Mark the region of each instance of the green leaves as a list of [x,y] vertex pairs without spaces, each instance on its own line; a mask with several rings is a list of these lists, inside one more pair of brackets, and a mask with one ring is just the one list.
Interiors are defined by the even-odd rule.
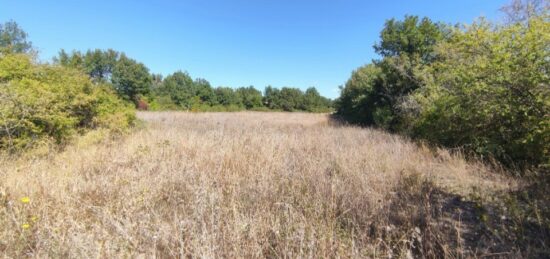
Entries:
[[141,97],[149,93],[152,82],[152,78],[147,67],[141,63],[127,57],[122,53],[114,68],[112,76],[112,82],[119,95],[126,99],[137,103]]
[[459,147],[485,157],[493,157],[507,165],[528,168],[550,166],[550,73],[550,26],[548,15],[532,16],[527,21],[502,25],[493,25],[482,18],[468,26],[451,28],[412,16],[405,17],[404,21],[389,20],[381,33],[381,42],[374,47],[383,59],[363,67],[354,72],[343,89],[337,103],[338,113],[350,121],[396,131],[450,147]]
[[8,54],[13,53],[29,53],[32,49],[32,43],[26,40],[28,34],[20,28],[16,22],[12,21],[9,21],[3,24],[0,24],[0,53]]
[[[104,127],[118,130],[126,128],[134,119],[133,110],[129,107],[112,92],[103,86],[93,85],[89,77],[74,69],[58,66],[34,64],[29,56],[22,54],[10,54],[0,59],[0,148],[15,150],[45,142],[63,143],[75,133],[87,128]],[[120,118],[115,121],[113,117]]]

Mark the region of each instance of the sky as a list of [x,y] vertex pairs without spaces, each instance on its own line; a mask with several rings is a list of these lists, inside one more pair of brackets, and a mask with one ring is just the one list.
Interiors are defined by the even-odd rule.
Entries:
[[266,85],[297,87],[304,89],[314,85],[325,97],[336,98],[339,94],[338,86],[344,84],[354,69],[377,58],[372,47],[378,40],[380,32],[386,20],[394,17],[400,19],[407,15],[427,16],[433,20],[451,23],[470,23],[478,17],[484,16],[492,20],[501,19],[499,8],[509,2],[505,0],[466,0],[458,1],[426,0],[387,0],[383,1],[351,0],[184,0],[131,1],[103,0],[86,1],[50,0],[0,0],[0,22],[15,20],[29,35],[29,39],[38,50],[41,60],[48,61],[61,50],[116,49],[145,64],[152,72],[167,75],[178,70],[186,71],[194,78],[205,78],[214,86],[227,86],[236,87],[253,85],[262,91]]

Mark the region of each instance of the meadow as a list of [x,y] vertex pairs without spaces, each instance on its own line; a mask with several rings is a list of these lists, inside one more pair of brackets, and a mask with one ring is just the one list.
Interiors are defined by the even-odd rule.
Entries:
[[484,202],[498,194],[515,190],[521,183],[496,167],[463,158],[460,153],[413,143],[404,137],[373,129],[349,126],[334,120],[328,114],[243,112],[227,113],[137,112],[141,124],[126,135],[108,137],[103,131],[93,131],[79,137],[61,151],[29,152],[18,156],[4,155],[0,157],[0,254],[4,257],[163,257],[246,258],[395,257],[473,257],[486,255],[521,256],[526,254],[488,228],[491,221],[483,217],[500,218],[495,211],[484,209]]

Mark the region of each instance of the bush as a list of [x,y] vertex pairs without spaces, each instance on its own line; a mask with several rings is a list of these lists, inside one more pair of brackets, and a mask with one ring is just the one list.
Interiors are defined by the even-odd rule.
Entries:
[[0,57],[0,148],[13,150],[22,148],[42,142],[52,141],[59,144],[63,143],[73,134],[89,128],[104,127],[120,130],[129,126],[135,118],[132,109],[114,95],[106,86],[94,85],[87,76],[77,70],[65,67],[36,64],[30,57],[24,54],[11,54]]
[[[402,48],[393,49],[402,45],[401,37],[388,37],[387,33],[396,34],[392,26],[401,28],[403,24],[416,24],[410,16],[403,23],[392,21],[385,25],[390,27],[382,32],[383,44],[377,45],[377,50],[385,56],[380,60],[354,71],[336,103],[337,113],[351,122],[388,129],[449,147],[463,149],[483,157],[495,158],[507,166],[522,169],[546,170],[550,168],[550,58],[550,23],[547,16],[534,16],[525,22],[495,26],[483,20],[465,28],[450,28],[443,26],[431,26],[433,31],[439,31],[442,36],[434,37],[427,47],[406,45]],[[412,37],[416,30],[403,30],[403,34]],[[424,49],[423,53],[407,52],[407,50]],[[387,52],[384,46],[392,47]],[[413,44],[409,40],[404,43]]]
[[441,60],[433,64],[433,79],[426,87],[415,93],[414,100],[421,105],[420,113],[413,121],[413,135],[452,147],[463,147],[484,156],[491,156],[510,166],[526,167],[536,165],[548,165],[550,154],[550,85],[550,66],[548,62],[550,45],[550,23],[540,18],[534,18],[527,24],[516,24],[503,27],[495,27],[483,21],[474,24],[464,31],[457,32],[451,40],[438,46],[437,52]]

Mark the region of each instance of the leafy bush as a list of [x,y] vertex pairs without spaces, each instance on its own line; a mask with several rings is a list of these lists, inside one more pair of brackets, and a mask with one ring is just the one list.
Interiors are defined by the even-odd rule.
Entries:
[[[432,23],[425,19],[418,25],[418,19],[408,16],[403,22],[389,21],[381,34],[382,42],[374,47],[384,58],[353,72],[336,103],[337,113],[351,122],[388,129],[449,147],[465,149],[481,156],[495,158],[508,166],[524,169],[540,167],[549,168],[550,162],[550,23],[547,15],[532,16],[528,21],[496,26],[482,20],[464,28],[457,27],[453,28]],[[417,40],[428,37],[426,42]]]
[[40,142],[51,141],[62,143],[75,133],[87,128],[105,127],[115,130],[120,130],[129,126],[135,119],[132,108],[116,97],[108,87],[93,84],[88,77],[77,70],[64,67],[37,64],[28,56],[24,54],[10,54],[0,57],[0,149],[20,149]]
[[481,155],[493,156],[507,164],[523,166],[549,163],[550,149],[550,70],[550,23],[541,18],[531,19],[528,25],[519,23],[502,27],[495,27],[483,21],[473,24],[463,31],[458,31],[452,39],[438,46],[437,52],[441,60],[433,64],[433,80],[423,89],[415,94],[414,99],[421,105],[420,113],[414,122],[414,134],[424,139],[454,147],[465,147]]

